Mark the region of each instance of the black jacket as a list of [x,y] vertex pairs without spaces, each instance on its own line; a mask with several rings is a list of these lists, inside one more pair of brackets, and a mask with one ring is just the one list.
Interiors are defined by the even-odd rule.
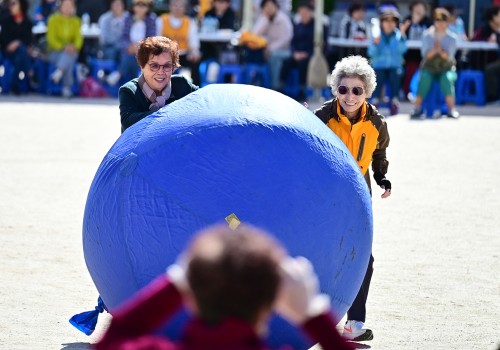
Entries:
[[[138,77],[122,85],[119,90],[119,104],[121,121],[122,129],[121,127],[122,133],[126,129],[140,120],[153,113],[153,112],[148,109],[151,103],[145,96],[138,84]],[[185,96],[194,91],[198,90],[198,86],[194,85],[183,76],[181,75],[173,75],[171,78],[172,90],[170,98],[166,101],[166,105]]]

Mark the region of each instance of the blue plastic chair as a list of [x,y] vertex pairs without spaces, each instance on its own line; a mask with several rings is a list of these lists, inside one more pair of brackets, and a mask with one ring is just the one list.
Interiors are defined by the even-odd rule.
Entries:
[[476,70],[461,70],[458,75],[456,91],[456,104],[461,105],[468,102],[474,103],[479,106],[485,105],[484,75],[482,71]]
[[245,84],[256,85],[261,86],[266,88],[270,88],[271,84],[271,77],[269,68],[268,64],[264,63],[265,64],[248,63],[245,67]]
[[120,81],[113,85],[109,85],[105,79],[104,79],[106,75],[117,70],[117,63],[111,59],[105,59],[91,58],[89,62],[90,68],[90,73],[93,78],[101,84],[108,93],[112,96],[118,96],[118,92],[120,85]]
[[[0,58],[0,94],[9,94],[12,88],[12,80],[14,72],[14,67],[10,60],[5,58],[3,60],[1,55]],[[25,77],[20,83],[19,87],[20,91],[25,93],[29,91],[29,81],[28,72],[25,72]]]
[[242,84],[245,82],[244,79],[244,68],[241,66],[237,64],[222,64],[219,68],[218,80],[216,81],[219,83],[225,83],[225,80],[228,75],[232,76],[231,77],[231,81],[229,82]]
[[[46,85],[45,94],[50,95],[62,95],[62,83],[60,82],[56,84],[50,77],[52,73],[56,70],[56,66],[54,64],[48,63],[46,73]],[[79,88],[77,76],[76,71],[76,66],[75,64],[73,71],[74,78],[74,82],[71,88],[73,95],[77,96],[79,92]]]
[[291,69],[288,75],[284,85],[283,88],[283,93],[288,96],[292,98],[296,98],[299,94],[301,89],[300,82],[300,74],[298,69]]
[[[448,108],[445,102],[445,100],[440,88],[438,81],[434,81],[431,86],[429,91],[423,100],[422,109],[425,113],[428,118],[432,118],[435,111],[439,111],[442,114],[448,114]],[[417,70],[414,74],[411,80],[410,85],[410,91],[415,97],[417,94],[418,84],[420,77],[420,70]]]
[[200,83],[200,87],[202,87],[208,85],[212,83],[216,83],[217,81],[218,80],[212,81],[211,82],[208,78],[209,69],[210,65],[214,64],[219,65],[215,59],[207,59],[200,62],[199,67]]

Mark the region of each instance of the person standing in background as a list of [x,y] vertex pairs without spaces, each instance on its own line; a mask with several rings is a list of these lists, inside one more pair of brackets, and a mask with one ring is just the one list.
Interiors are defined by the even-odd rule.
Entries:
[[383,98],[384,87],[389,86],[390,94],[389,93],[390,105],[390,115],[396,115],[399,111],[399,94],[403,72],[403,55],[407,50],[406,37],[400,33],[398,26],[400,15],[396,8],[387,5],[379,9],[380,32],[379,36],[372,37],[367,51],[368,55],[371,59],[371,64],[375,71],[378,80],[376,89],[373,94],[374,96],[372,103],[378,107]]
[[157,35],[161,35],[169,38],[177,42],[179,46],[179,59],[181,67],[188,67],[191,72],[191,78],[194,85],[200,85],[199,64],[201,58],[200,45],[198,34],[198,27],[195,20],[185,14],[187,4],[185,0],[170,0],[169,7],[169,13],[161,15],[156,21],[157,31]]
[[57,84],[62,80],[63,87],[62,90],[62,95],[68,98],[72,96],[72,86],[74,82],[74,76],[73,72],[78,56],[78,54],[83,45],[83,38],[81,32],[81,23],[80,18],[75,15],[75,5],[74,0],[61,0],[59,7],[59,11],[49,17],[47,28],[47,35],[48,57],[49,62],[56,66],[56,70],[51,74],[50,79]]

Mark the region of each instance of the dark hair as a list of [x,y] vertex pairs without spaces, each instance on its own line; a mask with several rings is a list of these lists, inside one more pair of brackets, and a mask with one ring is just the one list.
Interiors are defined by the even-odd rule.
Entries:
[[500,6],[494,6],[487,8],[484,13],[484,18],[486,22],[490,22],[500,11]]
[[26,16],[26,15],[28,12],[29,8],[29,4],[28,0],[17,0],[19,1],[20,9],[21,13]]
[[[127,7],[126,0],[117,0],[119,1],[123,4],[125,10]],[[109,7],[113,4],[112,3],[116,1],[116,0],[108,0],[108,5]]]
[[228,317],[238,318],[253,324],[257,321],[259,313],[263,310],[271,308],[277,295],[281,279],[279,269],[279,264],[285,253],[282,247],[270,236],[261,230],[245,225],[241,225],[233,231],[226,224],[209,228],[196,237],[187,253],[187,257],[189,262],[187,276],[189,284],[197,304],[199,316],[203,321],[214,324]]
[[422,0],[415,0],[411,2],[410,1],[409,8],[410,12],[412,12],[414,7],[419,4],[423,5],[426,11],[428,10],[428,5],[426,1]]
[[143,39],[139,44],[137,55],[137,62],[142,69],[147,63],[151,55],[158,56],[163,53],[167,52],[171,54],[173,66],[172,72],[173,71],[180,66],[179,59],[179,55],[178,46],[177,42],[166,37],[162,36],[154,36]]
[[280,6],[277,0],[261,0],[260,7],[261,8],[263,8],[266,4],[266,3],[270,2],[272,3],[279,8],[280,8]]
[[308,0],[302,0],[298,3],[297,8],[305,7],[312,11],[314,11],[314,6],[312,2]]
[[352,2],[348,9],[348,12],[349,16],[352,16],[353,12],[360,10],[365,10],[365,6],[362,3],[356,2],[353,3]]

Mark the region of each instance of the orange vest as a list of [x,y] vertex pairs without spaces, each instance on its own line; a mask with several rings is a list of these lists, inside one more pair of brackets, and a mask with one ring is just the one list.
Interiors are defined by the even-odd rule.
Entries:
[[181,26],[178,28],[172,28],[169,21],[169,15],[167,14],[162,15],[163,25],[162,35],[169,38],[169,39],[174,40],[178,43],[179,51],[187,51],[189,48],[189,40],[188,42],[189,34],[189,29],[190,21],[188,16],[183,16]]

